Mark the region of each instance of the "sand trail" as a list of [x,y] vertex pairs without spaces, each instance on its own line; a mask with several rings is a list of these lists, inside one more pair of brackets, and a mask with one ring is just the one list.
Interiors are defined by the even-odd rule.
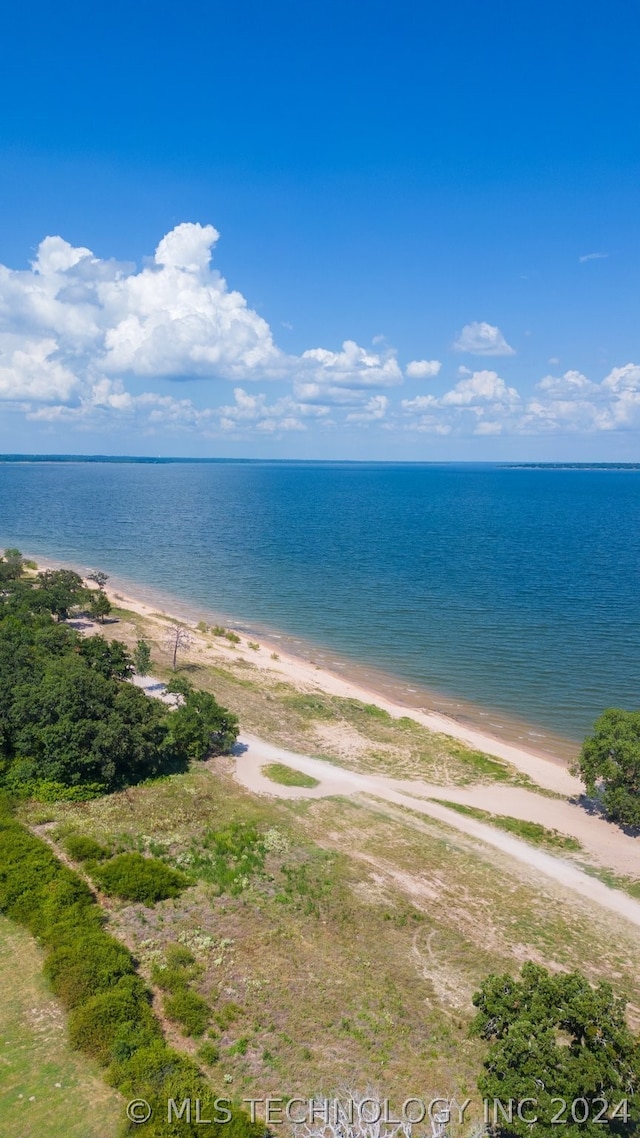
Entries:
[[[597,864],[606,866],[618,873],[640,877],[640,847],[635,839],[624,834],[616,827],[600,818],[586,815],[578,805],[565,801],[550,799],[521,788],[502,785],[450,788],[414,781],[409,783],[377,775],[363,775],[316,758],[291,752],[244,733],[239,740],[236,759],[236,778],[249,791],[285,798],[314,798],[338,795],[374,797],[376,803],[404,807],[437,820],[499,850],[586,899],[622,916],[640,927],[640,903],[621,890],[612,889],[568,859],[547,852],[490,825],[461,814],[428,799],[443,798],[534,821],[582,840],[586,853]],[[320,785],[311,789],[283,786],[268,779],[262,772],[262,767],[273,762],[282,763],[317,779]]]

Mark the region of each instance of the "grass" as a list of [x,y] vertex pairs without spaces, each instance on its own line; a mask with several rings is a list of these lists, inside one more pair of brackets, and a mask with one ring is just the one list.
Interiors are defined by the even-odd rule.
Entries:
[[550,829],[538,823],[503,815],[497,815],[479,808],[457,803],[449,800],[434,798],[430,800],[440,804],[461,814],[494,826],[533,844],[557,851],[577,852],[583,849],[581,842],[572,836],[566,835],[554,829]]
[[261,768],[264,775],[272,781],[282,785],[296,787],[312,789],[320,785],[319,780],[303,772],[290,767],[281,763],[272,763],[266,765]]
[[617,875],[613,871],[600,867],[594,867],[593,865],[583,864],[582,869],[588,874],[599,879],[610,888],[622,890],[635,899],[640,900],[640,880],[621,875]]
[[0,917],[0,969],[5,980],[0,990],[0,1063],[2,1067],[2,1095],[0,1099],[0,1134],[37,1138],[45,1134],[49,1138],[116,1138],[123,1115],[123,1100],[116,1092],[106,1087],[98,1066],[72,1050],[67,1042],[64,1019],[58,1004],[52,997],[42,973],[42,955],[31,936],[4,917]]
[[51,804],[53,832],[62,839],[70,824],[110,847],[162,848],[164,857],[200,881],[180,897],[148,907],[114,902],[109,926],[134,952],[146,979],[156,975],[166,986],[160,998],[180,984],[174,972],[161,973],[179,944],[196,959],[188,986],[211,1007],[211,1028],[199,1039],[185,1038],[177,1028],[171,1043],[194,1053],[211,1038],[220,1057],[214,1068],[218,1085],[229,1074],[234,1095],[264,1097],[276,1085],[286,1093],[307,1095],[351,1083],[356,1070],[363,1084],[403,1098],[409,1085],[437,1094],[444,1087],[459,1096],[473,1093],[484,1052],[481,1042],[467,1038],[473,992],[488,972],[516,971],[527,957],[558,968],[580,968],[593,980],[615,977],[615,990],[640,1004],[640,945],[628,925],[545,881],[543,887],[521,867],[488,846],[480,850],[462,834],[428,818],[393,812],[385,805],[333,798],[281,801],[249,795],[228,773],[226,761],[192,771],[87,803]]

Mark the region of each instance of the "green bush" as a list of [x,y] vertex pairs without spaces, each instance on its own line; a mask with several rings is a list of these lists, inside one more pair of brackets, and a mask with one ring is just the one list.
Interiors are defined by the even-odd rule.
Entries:
[[114,895],[126,900],[145,903],[149,905],[161,900],[178,896],[189,883],[185,875],[154,858],[147,858],[138,853],[131,852],[118,855],[93,870],[93,877],[102,890],[109,895]]
[[45,961],[44,970],[54,992],[68,1008],[73,1008],[95,995],[109,990],[123,977],[134,974],[135,970],[131,955],[123,945],[103,932],[77,937],[71,942],[54,949]]
[[187,968],[196,964],[196,959],[193,953],[185,945],[175,942],[167,945],[165,951],[165,956],[169,967],[174,968]]
[[187,989],[188,983],[188,975],[184,969],[167,967],[154,964],[152,968],[151,978],[153,983],[162,990],[175,994]]
[[[151,1121],[143,1126],[129,1125],[124,1133],[152,1138],[196,1138],[202,1128],[183,1119],[167,1123],[166,1104],[170,1097],[181,1103],[186,1097],[206,1099],[211,1090],[193,1061],[168,1049],[150,1005],[150,996],[134,968],[134,961],[125,947],[103,932],[103,916],[94,896],[78,875],[61,864],[49,847],[13,819],[10,800],[0,791],[0,911],[26,926],[46,946],[45,968],[54,988],[71,1009],[68,1031],[72,1044],[108,1067],[107,1081],[129,1099],[141,1097],[151,1102],[154,1111]],[[264,1138],[264,1127],[251,1123],[245,1111],[233,1106],[231,1122],[215,1130],[215,1138]],[[190,1032],[204,1031],[210,1012],[203,999],[187,991],[173,998],[184,1002],[176,1009],[187,1017]],[[191,954],[167,955],[179,973],[192,964]]]
[[197,1055],[200,1060],[208,1066],[212,1066],[219,1061],[219,1049],[213,1042],[205,1042],[198,1050]]
[[28,778],[22,779],[20,769],[12,768],[5,779],[6,785],[20,797],[25,798],[31,798],[43,803],[55,803],[63,801],[76,802],[85,802],[105,794],[105,785],[97,782],[86,782],[80,785],[69,786],[57,781]]
[[0,911],[27,927],[32,933],[45,939],[48,925],[56,922],[71,905],[83,909],[93,905],[95,900],[89,889],[73,872],[62,865],[47,846],[14,822],[1,821],[0,826]]
[[[108,1084],[117,1088],[127,1097],[142,1096],[152,1102],[154,1094],[159,1094],[164,1086],[180,1084],[182,1089],[182,1097],[203,1095],[202,1077],[193,1061],[186,1056],[168,1048],[164,1041],[158,1040],[139,1049],[128,1057],[117,1057],[112,1061],[106,1074]],[[165,1097],[163,1113],[166,1118],[166,1099],[170,1093]],[[147,1135],[146,1127],[140,1131]]]
[[242,1014],[242,1008],[234,1002],[230,1001],[221,1008],[215,1012],[214,1017],[215,1021],[223,1031]]
[[102,860],[110,855],[110,851],[88,835],[78,834],[73,834],[68,837],[64,843],[64,847],[66,852],[72,859],[77,861]]
[[184,1034],[191,1036],[201,1036],[211,1020],[211,1011],[207,1002],[196,993],[184,989],[165,999],[164,1008],[167,1018],[179,1024]]
[[69,1018],[69,1041],[73,1047],[86,1053],[105,1065],[115,1058],[123,1058],[144,1046],[148,1046],[161,1037],[160,1027],[151,1010],[148,1000],[148,994],[139,976],[132,975],[123,978],[110,990],[95,995],[73,1010]]

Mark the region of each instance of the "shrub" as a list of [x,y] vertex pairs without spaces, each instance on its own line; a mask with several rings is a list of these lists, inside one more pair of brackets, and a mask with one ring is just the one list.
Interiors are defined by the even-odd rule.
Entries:
[[164,1007],[167,1018],[179,1024],[184,1034],[191,1036],[201,1036],[211,1019],[211,1011],[207,1002],[198,994],[185,989],[177,992],[165,1000]]
[[187,968],[196,964],[196,958],[187,946],[176,942],[167,945],[165,952],[167,963],[171,968]]
[[68,1008],[73,1008],[93,996],[110,989],[124,977],[134,974],[134,964],[130,954],[124,946],[104,932],[91,935],[78,936],[71,942],[52,950],[45,963],[44,970],[54,992]]
[[138,853],[121,853],[93,870],[93,877],[105,893],[127,900],[144,903],[149,905],[164,899],[177,896],[189,883],[185,875],[154,858],[147,858]]
[[155,964],[153,964],[151,978],[153,983],[162,990],[175,994],[187,989],[188,977],[183,969],[166,967]]
[[69,1018],[69,1039],[72,1047],[81,1050],[106,1066],[114,1058],[129,1055],[141,1047],[150,1045],[161,1036],[160,1027],[149,1006],[148,995],[142,981],[138,976],[132,975],[122,979],[110,990],[94,996],[73,1010]]
[[242,1008],[234,1002],[230,1001],[221,1008],[215,1012],[214,1017],[215,1021],[223,1031],[242,1014]]
[[210,1067],[219,1061],[219,1049],[213,1042],[205,1042],[199,1049],[197,1053],[198,1058],[204,1063]]
[[80,785],[69,786],[53,780],[31,779],[22,780],[19,772],[11,770],[6,778],[7,785],[19,796],[25,798],[32,798],[42,803],[52,804],[63,801],[76,802],[85,802],[105,794],[105,785],[97,782],[87,782]]
[[[172,1096],[178,1103],[189,1097],[205,1099],[209,1089],[195,1063],[167,1048],[149,1002],[149,994],[134,970],[134,961],[126,949],[102,930],[103,917],[94,895],[76,873],[63,866],[46,844],[13,820],[10,800],[0,790],[0,911],[19,921],[38,936],[48,950],[45,969],[57,991],[72,1009],[69,1019],[69,1033],[72,1044],[108,1066],[107,1081],[129,1098],[141,1097],[152,1103],[153,1118],[144,1128],[145,1138],[196,1138],[202,1129],[194,1120],[167,1122],[166,1103]],[[252,1124],[244,1111],[233,1106],[231,1122],[224,1126],[224,1138],[264,1138],[264,1126]],[[201,998],[185,991],[181,998],[191,997],[181,1011],[200,1012],[200,1024],[208,1022],[209,1010]],[[182,954],[180,964],[186,968],[187,958]],[[87,990],[92,994],[78,1002]]]
[[88,835],[78,834],[72,834],[65,841],[64,846],[66,853],[74,860],[82,862],[92,860],[101,860],[109,856],[110,851]]
[[[159,1040],[141,1048],[127,1058],[116,1057],[110,1065],[106,1078],[109,1085],[119,1088],[127,1097],[142,1093],[151,1100],[155,1091],[156,1095],[163,1086],[181,1084],[185,1089],[182,1097],[201,1095],[203,1088],[201,1075],[194,1063],[188,1057],[170,1049]],[[166,1118],[166,1097],[163,1112]],[[148,1089],[152,1093],[144,1093]]]

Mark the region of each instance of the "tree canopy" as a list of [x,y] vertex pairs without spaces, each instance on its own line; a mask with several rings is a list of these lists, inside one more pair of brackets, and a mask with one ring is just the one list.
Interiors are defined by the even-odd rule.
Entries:
[[63,569],[61,570],[46,570],[38,574],[38,588],[33,599],[41,611],[48,611],[59,620],[67,619],[70,608],[86,599],[88,591],[85,587],[82,578],[72,570]]
[[211,750],[229,749],[237,735],[237,719],[209,694],[184,685],[182,705],[175,710],[129,683],[134,664],[124,644],[99,635],[84,637],[64,622],[69,609],[81,598],[86,602],[93,594],[85,590],[80,576],[66,569],[41,573],[36,578],[4,577],[0,591],[0,783],[15,792],[50,795],[90,787],[92,792],[111,791],[166,771],[184,768],[191,758],[201,758]]
[[613,821],[632,826],[640,826],[640,711],[629,711],[613,708],[607,710],[596,720],[592,734],[585,740],[575,769],[584,782],[587,793],[592,796],[599,795],[606,814]]
[[149,644],[143,639],[138,639],[136,643],[136,647],[133,653],[133,661],[136,673],[141,676],[148,676],[151,666],[151,650]]
[[[625,1001],[615,997],[609,985],[603,982],[593,989],[581,972],[552,974],[538,964],[525,963],[519,980],[507,974],[489,976],[472,999],[478,1010],[471,1031],[491,1043],[478,1086],[482,1096],[506,1103],[511,1099],[518,1103],[535,1100],[508,1122],[497,1118],[497,1130],[521,1136],[532,1134],[531,1115],[536,1114],[535,1134],[557,1136],[559,1125],[552,1122],[564,1102],[568,1105],[562,1114],[562,1133],[589,1136],[603,1135],[603,1125],[595,1119],[605,1099],[614,1133],[631,1133],[640,1115],[634,1096],[640,1084],[640,1048],[625,1020]],[[612,1118],[617,1105],[627,1099],[627,1122],[624,1107]]]
[[181,702],[170,717],[170,733],[177,746],[186,751],[190,758],[201,760],[212,754],[219,754],[230,750],[238,736],[238,718],[218,703],[213,695],[201,690],[196,690],[184,679],[176,677],[167,689],[181,696]]
[[89,605],[89,614],[93,619],[97,619],[99,622],[104,623],[105,617],[110,614],[112,607],[111,603],[104,592],[100,591],[92,593]]

